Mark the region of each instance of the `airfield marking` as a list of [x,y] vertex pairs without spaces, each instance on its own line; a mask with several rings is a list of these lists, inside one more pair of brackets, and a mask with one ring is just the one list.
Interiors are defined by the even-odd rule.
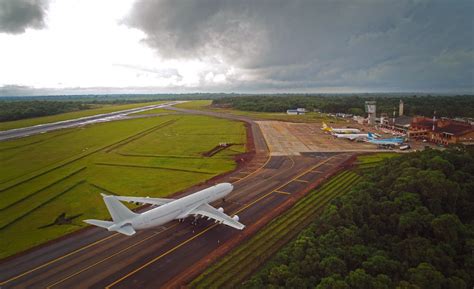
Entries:
[[[253,172],[245,176],[241,179],[235,182],[236,183],[237,183],[251,176],[260,171],[267,165],[271,158],[271,154],[272,152],[270,147],[263,132],[258,124],[259,123],[254,122],[258,127],[263,137],[263,139],[268,149],[268,152],[267,159],[264,164],[257,169]],[[255,137],[254,139],[254,144],[255,142]]]
[[294,181],[305,183],[309,183],[310,182],[305,180],[299,179],[295,179]]
[[291,195],[291,193],[277,190],[273,191],[273,192],[281,194],[290,195]]
[[[206,232],[219,225],[220,224],[213,224],[209,227],[208,227],[201,232],[174,247],[137,268],[111,283],[104,288],[108,289],[126,279],[137,272],[147,267],[163,257],[169,254],[183,246],[193,240],[200,236]],[[333,159],[335,157],[331,157],[319,163],[290,180],[284,184],[266,194],[262,196],[250,203],[234,212],[231,214],[237,214],[258,202],[273,193],[297,179],[307,173]],[[293,161],[292,166],[293,167],[295,163],[293,159],[290,156],[289,159]]]
[[62,259],[72,255],[90,247],[104,241],[113,237],[119,234],[120,233],[115,233],[113,234],[83,247],[75,250],[67,254],[57,258],[50,261],[23,273],[13,277],[7,280],[0,283],[0,285],[3,285],[10,282],[15,280],[23,276],[33,272],[44,267],[54,263]]
[[142,243],[147,240],[152,238],[172,228],[177,226],[179,224],[175,224],[171,226],[162,231],[153,233],[152,235],[145,238],[137,242],[132,245],[125,248],[101,260],[82,269],[54,283],[47,286],[46,288],[50,288],[71,278],[95,266],[115,256],[132,248]]
[[262,170],[267,164],[269,162],[271,158],[270,153],[269,153],[267,157],[268,157],[266,161],[263,165],[258,168],[253,172],[234,182],[235,183],[237,183],[249,177]]

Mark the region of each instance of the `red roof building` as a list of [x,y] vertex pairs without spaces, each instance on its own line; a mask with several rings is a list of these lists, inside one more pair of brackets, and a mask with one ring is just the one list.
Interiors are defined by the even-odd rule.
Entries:
[[446,145],[460,143],[470,145],[474,144],[474,126],[466,122],[458,121],[450,119],[444,119],[435,120],[423,117],[415,117],[412,121],[408,136],[412,138],[420,138],[425,139],[431,142]]

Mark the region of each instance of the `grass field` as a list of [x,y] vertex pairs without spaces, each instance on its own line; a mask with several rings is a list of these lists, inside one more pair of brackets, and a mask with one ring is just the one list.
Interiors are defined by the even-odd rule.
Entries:
[[379,153],[364,155],[359,156],[357,159],[356,166],[357,164],[359,170],[366,170],[374,167],[378,164],[386,159],[388,159],[394,157],[401,155],[400,154],[392,152],[381,152],[383,153]]
[[[85,225],[81,220],[88,218],[110,218],[99,193],[157,197],[163,197],[209,179],[235,167],[234,155],[245,151],[245,128],[243,123],[204,116],[173,114],[164,116],[126,120],[92,125],[81,128],[62,130],[0,143],[0,237],[0,259],[75,230]],[[53,222],[63,212],[68,216],[83,214],[68,225],[56,225],[45,228],[39,228]],[[209,151],[221,142],[235,143],[231,150],[225,150],[211,157],[203,157],[202,153]]]
[[267,225],[256,234],[244,243],[232,251],[219,261],[195,279],[190,285],[191,288],[232,288],[236,287],[263,264],[267,260],[284,245],[298,234],[300,230],[310,223],[332,199],[348,192],[352,186],[362,179],[359,175],[351,171],[344,171],[333,178],[318,189],[313,191],[299,201],[290,209]]
[[149,105],[158,104],[165,102],[166,101],[154,101],[156,102],[136,103],[132,104],[112,105],[94,105],[94,108],[85,110],[71,112],[48,116],[26,119],[18,120],[14,121],[0,122],[0,131],[31,126],[41,124],[54,122],[72,119],[89,116],[106,113],[135,108]]
[[263,112],[242,111],[234,109],[222,108],[216,108],[210,107],[213,101],[209,100],[198,100],[194,101],[191,101],[176,105],[176,107],[199,110],[205,110],[209,111],[220,112],[237,115],[241,115],[250,117],[258,119],[266,119],[286,121],[299,122],[315,122],[319,123],[324,121],[330,123],[344,123],[344,121],[340,119],[332,117],[322,113],[310,112],[303,115],[289,115],[285,113]]

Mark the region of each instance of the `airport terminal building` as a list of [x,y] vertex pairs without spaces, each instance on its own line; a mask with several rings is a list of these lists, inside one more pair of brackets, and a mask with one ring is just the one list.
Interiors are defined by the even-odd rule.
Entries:
[[471,123],[444,118],[435,120],[424,117],[414,117],[407,135],[411,138],[420,139],[425,139],[431,142],[442,145],[457,144],[474,145],[474,127]]

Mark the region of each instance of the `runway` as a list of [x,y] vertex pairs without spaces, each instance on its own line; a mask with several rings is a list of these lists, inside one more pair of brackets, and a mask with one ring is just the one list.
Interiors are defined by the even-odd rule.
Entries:
[[0,141],[30,136],[56,130],[67,128],[71,128],[95,123],[112,121],[124,119],[130,114],[141,112],[158,108],[164,108],[171,105],[181,103],[178,101],[174,101],[157,105],[151,105],[109,113],[96,115],[74,119],[50,123],[42,124],[34,126],[3,131],[0,131]]
[[[199,262],[206,261],[216,250],[224,248],[236,238],[245,236],[247,230],[252,231],[252,226],[261,225],[268,215],[299,192],[307,187],[308,183],[326,177],[331,171],[349,158],[351,154],[316,154],[301,156],[274,156],[267,158],[269,154],[263,137],[257,125],[252,121],[244,117],[221,115],[205,112],[194,112],[215,116],[243,120],[250,123],[254,141],[256,156],[249,164],[215,182],[228,181],[234,183],[234,190],[226,200],[211,204],[217,207],[223,207],[228,215],[239,214],[241,222],[248,227],[242,231],[201,219],[196,227],[191,224],[191,220],[168,223],[165,228],[146,231],[139,231],[135,236],[129,237],[92,227],[78,232],[46,245],[0,263],[1,280],[0,284],[2,288],[143,288],[178,287],[185,284],[193,277],[190,272],[197,272],[206,268],[195,268]],[[195,188],[185,194],[201,189]],[[192,112],[187,110],[177,109],[183,112]]]

